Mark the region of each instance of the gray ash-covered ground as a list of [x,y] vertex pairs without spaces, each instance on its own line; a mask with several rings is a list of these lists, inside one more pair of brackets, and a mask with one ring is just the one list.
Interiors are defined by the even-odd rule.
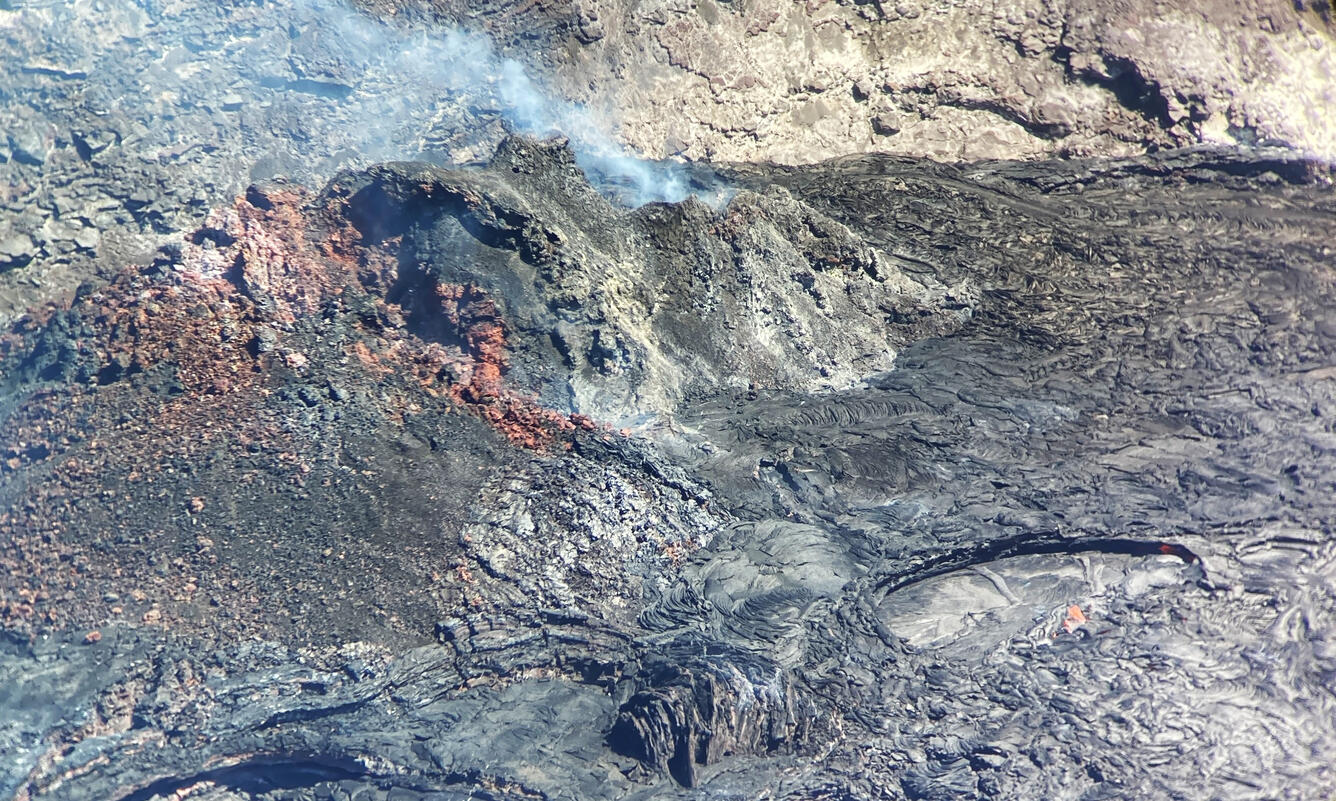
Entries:
[[282,184],[254,188],[172,253],[16,323],[4,345],[4,471],[4,792],[24,798],[759,798],[1329,798],[1331,790],[1336,552],[1332,549],[1336,320],[1331,318],[1336,210],[1328,169],[1279,153],[1172,152],[1133,160],[962,166],[871,156],[800,169],[736,168],[733,202],[617,209],[586,184],[562,145],[509,139],[485,170],[398,164],[340,175],[318,196]]

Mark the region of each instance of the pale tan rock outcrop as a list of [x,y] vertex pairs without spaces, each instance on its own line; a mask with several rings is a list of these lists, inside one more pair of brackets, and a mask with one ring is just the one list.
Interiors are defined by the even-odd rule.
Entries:
[[691,159],[811,162],[848,153],[887,152],[955,160],[1133,153],[1154,145],[1285,143],[1319,157],[1336,158],[1336,83],[1336,43],[1328,17],[1285,0],[1181,4],[1151,0],[957,0],[946,2],[871,0],[583,0],[559,4],[489,4],[485,11],[437,0],[436,13],[464,24],[485,27],[526,61],[547,61],[562,91],[615,119],[626,143],[652,156],[680,155]]

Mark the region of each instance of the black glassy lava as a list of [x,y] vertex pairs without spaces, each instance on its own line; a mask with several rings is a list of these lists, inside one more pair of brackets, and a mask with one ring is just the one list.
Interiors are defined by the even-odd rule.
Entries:
[[[298,444],[221,449],[143,484],[109,471],[87,477],[74,512],[26,549],[60,551],[53,563],[96,579],[7,606],[13,638],[0,655],[0,787],[23,798],[152,799],[188,791],[202,798],[1329,798],[1333,790],[1336,560],[1331,534],[1336,491],[1336,204],[1326,168],[1287,155],[1176,151],[1130,160],[956,166],[868,156],[803,168],[736,167],[732,203],[614,208],[586,183],[562,146],[514,139],[484,169],[453,171],[402,163],[341,175],[308,208],[308,239],[356,244],[347,286],[281,325],[245,264],[241,282],[255,365],[253,414]],[[191,393],[185,356],[99,384],[78,347],[102,326],[95,298],[27,325],[8,352],[1,409],[12,424],[64,381],[84,375],[89,408],[151,395],[171,407],[159,374],[172,364]],[[97,429],[38,453],[7,453],[0,500],[22,516],[61,463],[89,457]],[[381,369],[411,347],[440,356],[430,377],[410,381]],[[555,425],[570,413],[596,421],[517,448],[516,426]],[[237,213],[275,226],[282,194],[258,189]],[[168,262],[138,276],[146,292],[182,273]],[[42,610],[59,602],[73,611],[43,623]],[[171,588],[189,579],[211,602]]]

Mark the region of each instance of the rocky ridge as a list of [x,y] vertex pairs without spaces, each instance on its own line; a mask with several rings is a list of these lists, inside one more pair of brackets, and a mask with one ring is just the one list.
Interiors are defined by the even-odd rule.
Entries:
[[1274,0],[1177,4],[1153,0],[1111,3],[1086,0],[959,0],[943,3],[830,0],[803,3],[717,0],[603,1],[545,5],[362,1],[382,14],[419,12],[485,29],[518,52],[531,52],[536,41],[567,94],[603,109],[620,124],[622,138],[643,153],[659,156],[679,154],[693,160],[810,163],[853,153],[875,152],[922,156],[948,161],[1056,156],[1129,155],[1162,146],[1285,144],[1322,159],[1336,156],[1328,135],[1336,108],[1330,77],[1336,68],[1330,6]]

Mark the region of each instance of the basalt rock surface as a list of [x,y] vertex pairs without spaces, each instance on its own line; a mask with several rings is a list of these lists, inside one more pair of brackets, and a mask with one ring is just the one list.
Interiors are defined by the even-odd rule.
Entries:
[[[253,182],[282,177],[317,188],[339,170],[399,158],[465,165],[487,157],[522,109],[532,113],[521,131],[601,130],[600,141],[655,158],[806,163],[858,153],[888,153],[957,161],[998,158],[1125,156],[1170,146],[1284,144],[1317,159],[1335,158],[1330,131],[1336,127],[1336,59],[1329,1],[1257,0],[1174,4],[1153,0],[956,0],[946,3],[822,0],[521,2],[434,0],[229,0],[212,3],[148,0],[10,0],[0,5],[0,37],[7,80],[0,86],[0,321],[11,321],[31,306],[70,295],[85,279],[107,280],[123,264],[148,258]],[[497,92],[500,77],[525,72],[518,84]],[[486,36],[517,62],[506,66]]]
[[6,79],[0,86],[0,319],[10,321],[30,306],[70,294],[83,280],[109,278],[124,263],[146,259],[163,243],[174,242],[251,183],[279,177],[318,187],[342,167],[407,156],[462,162],[486,157],[505,133],[497,108],[440,79],[444,48],[431,48],[432,59],[401,56],[408,33],[386,45],[394,30],[358,16],[338,0],[286,0],[279,2],[162,3],[155,0],[13,0],[0,4],[0,35]]
[[685,398],[751,386],[812,391],[847,386],[891,367],[898,349],[908,342],[952,332],[967,319],[974,289],[965,278],[948,288],[930,277],[910,278],[887,255],[779,186],[736,194],[722,215],[694,198],[674,205],[652,204],[628,213],[617,209],[584,181],[569,150],[509,139],[485,173],[453,173],[420,165],[393,165],[335,179],[333,192],[347,197],[349,218],[372,240],[399,239],[403,264],[388,295],[406,309],[408,325],[426,339],[448,341],[453,333],[438,329],[436,286],[464,285],[497,301],[497,313],[513,336],[506,365],[513,377],[549,405],[611,421],[681,410]]
[[1136,159],[954,165],[868,155],[794,169],[740,165],[721,171],[736,195],[718,210],[697,201],[622,210],[591,189],[562,143],[508,139],[488,166],[456,170],[403,162],[338,174],[321,193],[263,183],[211,214],[183,245],[19,319],[0,343],[0,619],[0,794],[24,799],[875,798],[1328,798],[1333,790],[1336,647],[1336,367],[1335,203],[1330,170],[1284,151],[1169,151]]
[[919,0],[584,0],[569,3],[465,2],[457,0],[358,0],[383,14],[423,13],[487,31],[517,54],[556,76],[567,95],[609,109],[626,141],[645,153],[660,156],[680,153],[691,159],[807,163],[854,153],[875,152],[932,157],[944,161],[1132,154],[1168,145],[1282,143],[1324,159],[1336,157],[1328,132],[1336,123],[1336,99],[1330,78],[1336,71],[1336,50],[1331,5],[1325,0],[1209,0],[1188,4],[1148,0],[959,0],[938,3]]

